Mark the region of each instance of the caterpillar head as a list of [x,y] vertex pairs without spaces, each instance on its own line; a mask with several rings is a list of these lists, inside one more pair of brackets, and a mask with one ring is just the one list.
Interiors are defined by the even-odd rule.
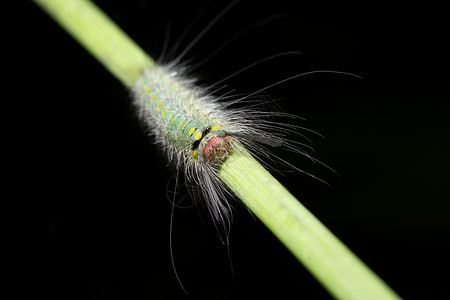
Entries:
[[231,150],[231,144],[224,131],[223,130],[209,131],[202,139],[199,144],[198,148],[194,151],[193,156],[195,152],[199,161],[210,163],[219,163],[223,161],[229,154]]

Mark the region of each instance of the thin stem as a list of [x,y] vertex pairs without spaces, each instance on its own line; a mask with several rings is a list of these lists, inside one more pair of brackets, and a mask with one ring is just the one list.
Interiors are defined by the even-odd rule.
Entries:
[[[245,149],[235,146],[233,152],[220,169],[219,175],[226,184],[307,268],[334,297],[341,299],[399,299],[397,295],[341,242],[253,158]],[[33,0],[39,5],[77,40],[127,87],[131,87],[144,70],[157,64],[142,50],[100,10],[92,2],[85,0]]]

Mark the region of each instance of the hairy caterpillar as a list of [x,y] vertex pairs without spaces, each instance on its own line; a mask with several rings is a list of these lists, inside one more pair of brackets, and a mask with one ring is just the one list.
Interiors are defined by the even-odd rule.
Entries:
[[214,219],[223,224],[230,218],[230,206],[226,199],[226,188],[217,175],[217,170],[221,164],[233,150],[233,145],[240,144],[250,147],[256,147],[253,141],[261,141],[273,145],[286,144],[282,137],[277,134],[284,128],[264,119],[264,113],[245,108],[237,109],[226,108],[230,103],[219,103],[220,98],[214,97],[208,94],[206,89],[197,87],[179,74],[173,66],[154,68],[147,70],[136,84],[133,90],[135,100],[141,118],[150,129],[157,143],[168,156],[170,162],[175,164],[177,168],[185,170],[186,180],[192,184],[197,186],[207,204],[206,206]]
[[[268,119],[274,115],[294,117],[294,116],[277,112],[264,111],[259,103],[249,101],[248,98],[253,97],[262,91],[273,86],[294,78],[317,72],[328,72],[352,75],[348,73],[332,71],[320,71],[304,72],[276,82],[246,96],[236,96],[234,100],[221,101],[226,97],[215,96],[217,82],[210,87],[202,87],[195,84],[196,80],[186,76],[188,65],[179,66],[179,62],[210,27],[238,1],[233,1],[220,12],[216,17],[171,63],[149,68],[134,85],[132,92],[135,105],[138,109],[139,116],[171,163],[185,175],[186,182],[193,187],[194,194],[200,194],[210,215],[226,229],[230,223],[231,207],[227,198],[229,192],[217,173],[223,161],[240,145],[251,151],[258,156],[265,156],[273,160],[282,160],[268,153],[261,145],[279,146],[306,156],[314,163],[318,162],[297,146],[307,146],[301,143],[290,141],[285,138],[286,133],[299,133],[300,128],[293,125],[278,123]],[[231,76],[260,63],[285,55],[294,54],[299,52],[284,52],[260,60],[235,73]],[[301,170],[291,165],[294,169]]]

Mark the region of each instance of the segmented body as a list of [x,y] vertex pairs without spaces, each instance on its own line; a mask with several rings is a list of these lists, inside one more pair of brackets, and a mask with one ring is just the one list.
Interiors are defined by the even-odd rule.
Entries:
[[140,116],[151,129],[158,143],[171,153],[182,153],[182,160],[186,162],[192,159],[201,162],[206,161],[202,150],[213,137],[225,137],[223,125],[227,121],[221,120],[220,105],[211,96],[203,95],[202,91],[191,83],[180,78],[177,73],[163,67],[157,67],[146,71],[134,90],[135,98],[140,109]]
[[193,85],[193,81],[188,81],[170,67],[156,67],[145,71],[133,89],[135,104],[138,108],[140,117],[147,126],[154,137],[156,143],[160,145],[168,157],[170,162],[175,162],[178,168],[183,168],[187,180],[196,186],[207,202],[207,207],[216,220],[223,221],[228,219],[229,205],[225,199],[224,193],[226,189],[221,181],[217,176],[217,169],[230,152],[233,138],[227,132],[227,127],[237,129],[230,122],[230,117],[235,113],[223,109],[223,105],[210,95],[206,95],[205,90]]
[[263,112],[255,106],[248,108],[230,108],[232,104],[240,103],[243,98],[232,101],[224,102],[208,93],[208,89],[194,85],[195,81],[186,79],[177,68],[170,66],[157,66],[145,71],[135,85],[133,89],[134,102],[139,111],[140,118],[150,131],[155,141],[167,155],[170,162],[174,164],[178,170],[183,170],[186,180],[190,185],[195,194],[200,194],[207,208],[215,220],[222,224],[229,223],[231,214],[231,208],[226,195],[230,193],[218,175],[218,170],[224,161],[236,147],[238,143],[255,154],[262,156],[271,157],[266,151],[257,144],[261,143],[276,146],[284,145],[288,149],[295,149],[284,140],[284,132],[293,129],[281,124],[272,122],[266,118],[275,114],[268,112]]

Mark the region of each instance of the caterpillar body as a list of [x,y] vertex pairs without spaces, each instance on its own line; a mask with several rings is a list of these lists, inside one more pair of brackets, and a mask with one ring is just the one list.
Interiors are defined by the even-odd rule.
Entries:
[[[280,52],[254,62],[209,86],[200,86],[195,79],[189,76],[193,68],[182,60],[203,36],[223,15],[240,1],[234,0],[222,9],[214,19],[169,63],[161,63],[166,60],[167,39],[158,63],[143,72],[132,88],[132,97],[140,118],[177,172],[176,179],[179,173],[183,174],[193,201],[200,199],[216,223],[222,225],[227,236],[231,224],[232,208],[229,200],[236,198],[219,176],[218,172],[222,164],[233,152],[243,148],[247,150],[258,160],[264,164],[268,161],[271,167],[274,161],[327,184],[325,181],[293,165],[268,151],[265,145],[278,147],[299,154],[314,163],[330,168],[308,154],[310,140],[300,132],[304,131],[317,132],[293,124],[273,121],[272,117],[300,118],[290,114],[266,109],[268,102],[258,98],[261,92],[274,86],[299,77],[315,73],[332,73],[359,77],[347,72],[323,70],[304,72],[285,78],[244,96],[217,96],[218,85],[240,73],[267,61],[284,56],[301,54],[297,51]],[[286,138],[287,134],[294,134],[306,139],[308,144]],[[194,69],[216,54],[223,47],[218,47],[198,64],[194,66]],[[226,41],[226,45],[251,28],[247,28]],[[255,23],[259,26],[276,18],[275,16]],[[168,53],[174,55],[179,45],[180,39]]]
[[222,102],[220,98],[212,96],[208,89],[194,85],[194,79],[188,79],[173,65],[154,67],[145,71],[132,89],[134,101],[138,109],[140,118],[149,129],[155,140],[167,155],[169,162],[174,164],[178,170],[184,168],[186,181],[195,187],[193,191],[199,191],[206,204],[207,209],[215,220],[222,224],[229,223],[231,215],[231,207],[227,199],[228,190],[217,174],[218,169],[234,149],[233,145],[240,144],[251,150],[258,149],[257,153],[263,153],[264,149],[258,146],[255,141],[273,145],[280,145],[285,142],[278,133],[282,128],[263,118],[266,113],[249,108],[234,108],[228,107],[241,100]]

